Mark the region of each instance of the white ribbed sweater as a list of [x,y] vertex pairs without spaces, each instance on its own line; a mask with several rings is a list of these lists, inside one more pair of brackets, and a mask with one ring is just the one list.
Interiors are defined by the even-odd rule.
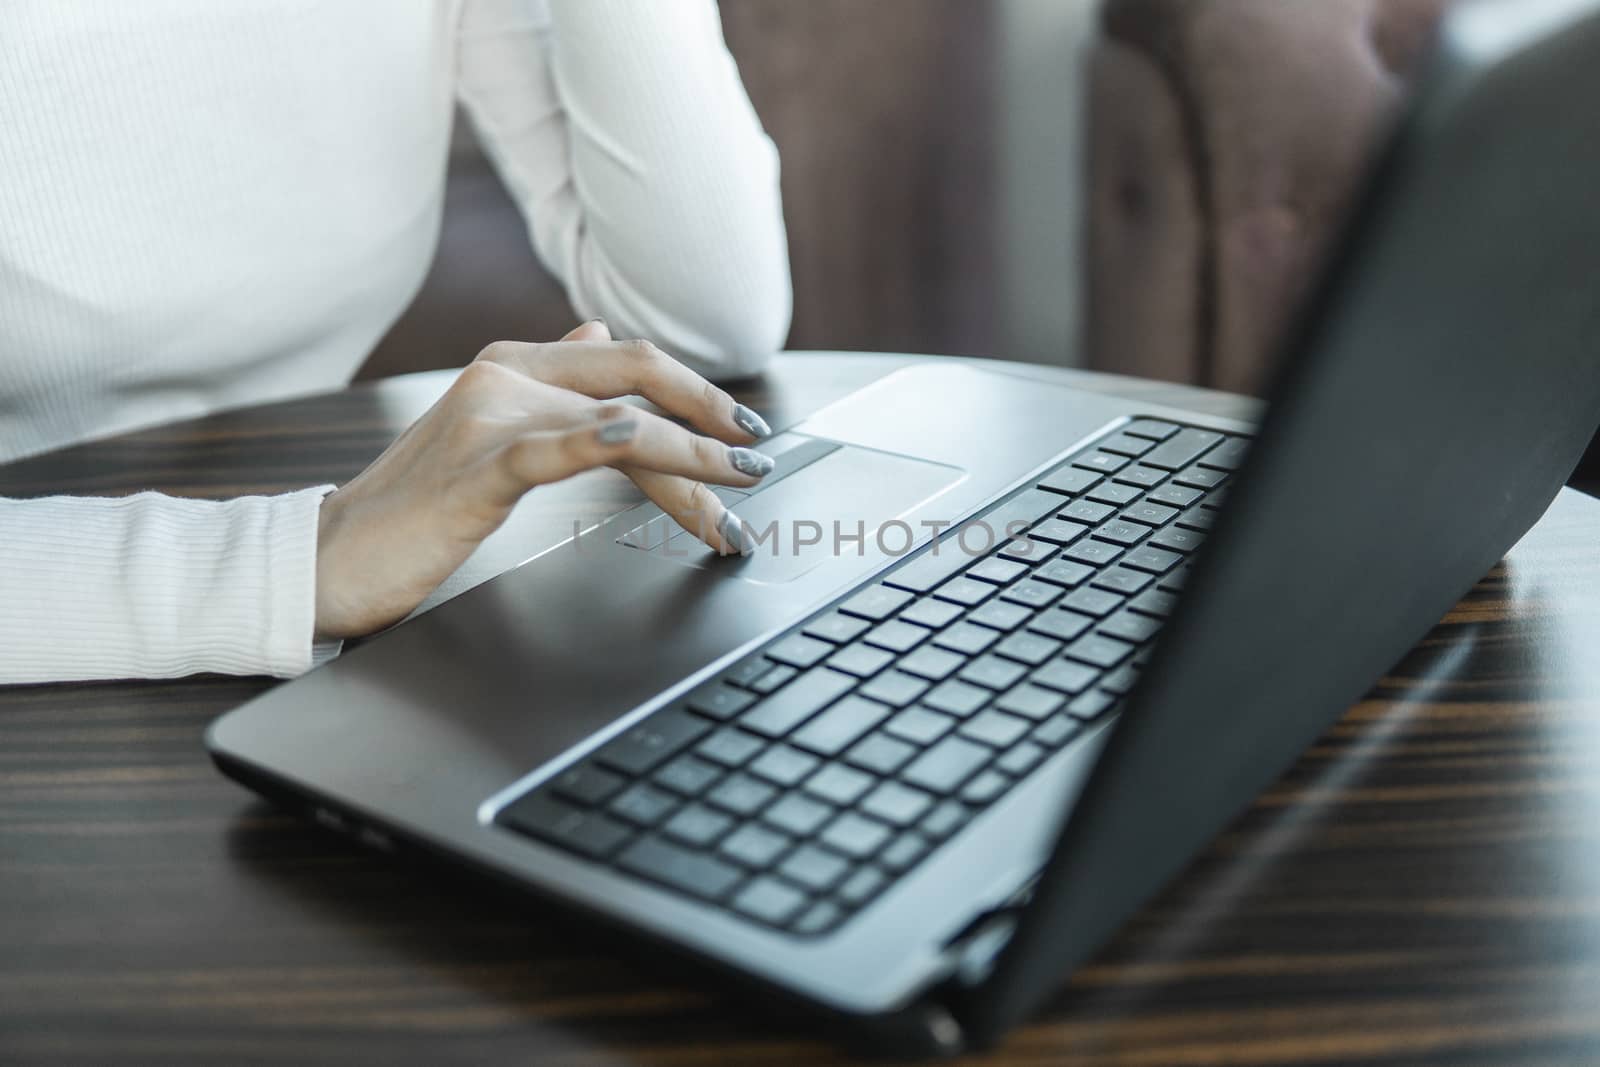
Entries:
[[[342,386],[417,291],[436,243],[453,104],[459,99],[528,220],[534,245],[583,316],[604,315],[619,335],[647,336],[710,373],[751,371],[783,342],[790,291],[774,149],[762,132],[723,43],[712,0],[14,0],[0,7],[0,461],[172,418]],[[296,675],[312,663],[316,518],[324,487],[279,497],[201,503],[158,496],[0,500],[0,683],[218,672]]]

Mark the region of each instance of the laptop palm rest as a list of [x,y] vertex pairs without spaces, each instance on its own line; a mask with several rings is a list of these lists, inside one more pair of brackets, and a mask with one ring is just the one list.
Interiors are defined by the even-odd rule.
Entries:
[[741,560],[722,559],[690,531],[667,525],[663,517],[652,517],[616,539],[620,543],[675,565],[703,568],[715,564],[727,574],[765,585],[791,581],[830,559],[843,555],[861,557],[877,546],[891,553],[906,552],[924,530],[896,521],[960,482],[966,475],[958,468],[865,448],[844,445],[791,433],[774,440],[779,478],[750,493],[718,492],[744,523],[755,549]]

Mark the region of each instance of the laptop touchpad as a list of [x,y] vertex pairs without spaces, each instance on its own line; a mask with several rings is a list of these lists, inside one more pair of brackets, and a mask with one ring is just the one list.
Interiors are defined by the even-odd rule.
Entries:
[[764,584],[791,581],[833,557],[861,558],[881,544],[889,552],[903,551],[912,537],[927,532],[912,526],[886,528],[961,481],[965,474],[960,469],[898,455],[786,433],[783,452],[777,456],[779,480],[748,494],[718,489],[718,495],[738,514],[756,541],[754,552],[744,559],[722,558],[691,534],[662,518],[632,529],[618,541],[665,561],[692,567],[725,566],[729,574]]

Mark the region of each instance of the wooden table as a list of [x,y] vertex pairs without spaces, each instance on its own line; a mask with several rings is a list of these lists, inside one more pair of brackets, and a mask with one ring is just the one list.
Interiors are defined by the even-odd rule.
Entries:
[[[1600,503],[1567,490],[1526,540],[1417,648],[1065,988],[1051,1009],[982,1062],[1000,1064],[1600,1064]],[[783,1064],[840,1062],[842,1055],[778,1009],[751,1010],[720,983],[472,878],[370,855],[260,803],[213,772],[199,743],[207,722],[271,683],[204,676],[183,681],[0,689],[0,1063],[288,1063]],[[445,386],[445,376],[423,375],[117,438],[0,468],[0,494],[111,493],[149,487],[208,497],[272,491],[352,476]],[[481,572],[517,560],[568,534],[574,514],[598,516],[632,502],[626,482],[605,473],[535,494],[477,563]],[[894,357],[794,354],[744,396],[783,424],[895,367]],[[1084,375],[1082,385],[1225,413],[1242,410],[1241,400],[1193,390]]]

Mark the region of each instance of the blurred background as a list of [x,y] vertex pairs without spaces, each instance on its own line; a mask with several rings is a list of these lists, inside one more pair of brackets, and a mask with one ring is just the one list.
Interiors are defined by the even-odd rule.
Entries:
[[[1087,0],[722,0],[724,31],[756,109],[780,150],[796,305],[788,347],[985,355],[1061,364],[1077,363],[1081,105],[1086,71],[1082,56],[1094,4]],[[462,364],[490,341],[503,338],[554,339],[576,323],[563,293],[533,257],[524,223],[474,142],[468,122],[458,121],[450,165],[445,220],[435,264],[416,302],[373,353],[363,378]]]

